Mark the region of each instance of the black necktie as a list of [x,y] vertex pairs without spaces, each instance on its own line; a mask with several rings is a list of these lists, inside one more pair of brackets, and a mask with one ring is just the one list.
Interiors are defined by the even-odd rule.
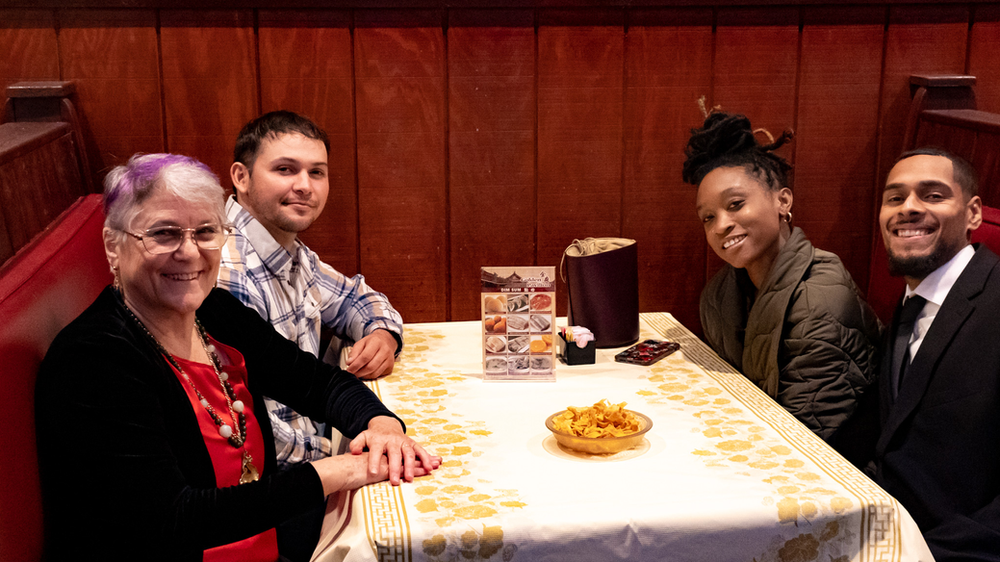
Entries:
[[910,361],[909,342],[917,316],[923,308],[927,301],[919,295],[912,295],[905,302],[900,313],[894,343],[892,369],[892,394],[895,399],[901,386],[905,371]]

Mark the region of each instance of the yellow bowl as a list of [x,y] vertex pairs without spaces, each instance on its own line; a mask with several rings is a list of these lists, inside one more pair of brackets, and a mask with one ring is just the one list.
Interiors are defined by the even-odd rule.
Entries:
[[645,415],[635,411],[627,410],[639,418],[641,427],[637,432],[624,436],[595,438],[572,435],[555,429],[554,424],[554,419],[567,411],[565,410],[551,415],[546,420],[545,424],[560,445],[577,451],[595,454],[608,454],[617,453],[637,446],[644,439],[644,434],[650,430],[653,424],[651,419]]

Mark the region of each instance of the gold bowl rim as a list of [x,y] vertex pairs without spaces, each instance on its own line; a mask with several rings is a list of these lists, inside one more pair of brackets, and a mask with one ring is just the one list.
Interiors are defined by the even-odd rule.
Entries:
[[642,427],[634,433],[622,436],[606,437],[589,437],[576,435],[560,431],[555,429],[553,421],[555,417],[568,411],[568,409],[564,409],[553,414],[547,417],[545,423],[546,427],[553,433],[570,438],[584,440],[589,442],[612,443],[619,441],[635,439],[642,436],[652,428],[653,424],[652,420],[644,414],[630,409],[625,409],[625,411],[632,413],[642,421]]

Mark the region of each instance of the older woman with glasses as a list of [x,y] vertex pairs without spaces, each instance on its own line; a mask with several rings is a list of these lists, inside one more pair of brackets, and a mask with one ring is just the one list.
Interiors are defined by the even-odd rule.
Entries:
[[[388,479],[395,485],[429,473],[442,462],[405,435],[403,425],[362,382],[302,351],[225,291],[214,290],[221,249],[227,238],[222,188],[207,167],[191,158],[165,154],[134,156],[126,165],[115,168],[106,178],[104,246],[115,280],[84,313],[58,335],[41,366],[36,389],[36,421],[46,520],[48,560],[79,558],[166,560],[278,560],[275,526],[313,508],[325,495]],[[271,431],[263,402],[265,394],[317,419],[327,420],[352,439],[349,453],[277,471]]]

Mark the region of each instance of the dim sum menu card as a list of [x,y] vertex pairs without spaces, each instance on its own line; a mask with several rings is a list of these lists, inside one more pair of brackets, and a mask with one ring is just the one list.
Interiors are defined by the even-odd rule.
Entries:
[[524,380],[555,381],[555,353],[553,343],[555,332],[555,267],[528,266],[524,267],[481,267],[481,300],[484,380],[492,381],[507,380]]

